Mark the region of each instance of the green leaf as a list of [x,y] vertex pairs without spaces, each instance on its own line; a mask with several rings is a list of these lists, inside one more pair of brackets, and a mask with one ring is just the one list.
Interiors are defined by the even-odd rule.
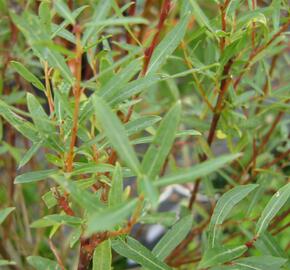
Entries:
[[238,270],[259,270],[272,269],[279,270],[287,261],[287,259],[283,258],[276,257],[270,256],[266,256],[262,255],[264,256],[259,256],[243,258],[234,261],[234,266],[238,266]]
[[45,134],[49,133],[48,134],[53,132],[54,130],[54,128],[51,123],[47,115],[39,102],[36,98],[36,97],[29,93],[27,93],[27,102],[28,108],[34,123],[37,128]]
[[17,265],[16,264],[14,261],[4,260],[0,259],[0,266]]
[[43,142],[44,141],[40,141],[35,143],[34,143],[31,148],[27,151],[20,161],[18,167],[18,169],[22,168],[34,155],[38,150],[41,146]]
[[93,258],[93,270],[111,270],[112,259],[111,246],[111,242],[110,240],[106,240],[98,245],[94,251]]
[[39,6],[39,10],[38,11],[40,19],[41,22],[43,26],[50,35],[51,29],[51,6],[49,2],[43,1],[42,1]]
[[54,175],[53,178],[63,189],[63,190],[67,191],[75,202],[80,206],[85,209],[90,213],[98,211],[104,206],[101,204],[97,194],[90,193],[90,192],[84,189],[82,189],[78,182],[69,180],[65,177],[61,177],[57,175]]
[[37,270],[61,270],[60,266],[56,262],[46,258],[38,256],[31,256],[27,257],[27,262],[33,267]]
[[230,261],[238,257],[239,257],[246,252],[248,248],[247,247],[246,245],[240,245],[242,246],[232,247],[233,248],[225,247],[218,247],[212,248],[206,251],[205,252],[203,256],[201,261],[198,266],[198,269],[207,268],[215,265],[222,264],[226,262]]
[[177,102],[166,115],[162,121],[153,140],[143,158],[142,163],[142,171],[145,172],[149,179],[149,180],[153,181],[158,175],[169,153],[173,143],[178,125],[180,120],[181,106],[180,102]]
[[144,175],[138,179],[138,184],[139,184],[141,189],[140,192],[144,192],[145,197],[151,204],[153,208],[156,208],[158,205],[159,197],[159,193],[157,187],[153,185],[153,184],[146,175]]
[[0,212],[0,226],[3,222],[11,212],[15,210],[15,207],[9,207],[7,208],[1,209]]
[[90,235],[96,232],[99,232],[109,230],[113,230],[115,226],[121,223],[132,213],[135,208],[137,204],[137,199],[134,199],[129,202],[123,203],[123,204],[108,208],[102,210],[97,212],[98,213],[93,214],[88,217],[87,228],[87,235]]
[[105,1],[100,1],[99,3],[95,8],[94,14],[92,15],[92,19],[90,20],[92,23],[93,24],[87,27],[86,28],[83,35],[82,42],[83,45],[86,45],[89,40],[93,43],[95,43],[98,38],[98,36],[94,34],[99,32],[98,31],[100,28],[100,26],[95,27],[97,26],[94,25],[98,23],[97,22],[105,19],[110,11],[112,3],[112,0],[109,0]]
[[51,215],[48,215],[44,217],[33,222],[30,226],[32,228],[39,228],[51,226],[56,225],[63,225],[61,224],[71,225],[73,226],[82,224],[82,219],[78,217],[66,215],[64,214],[55,214]]
[[158,258],[163,261],[179,244],[187,235],[190,231],[192,227],[193,219],[192,215],[190,215],[185,217],[180,220],[175,224],[173,226],[161,239],[157,244],[152,251],[153,254]]
[[66,64],[65,60],[61,54],[55,51],[52,51],[48,49],[46,49],[46,56],[45,58],[51,66],[59,70],[63,77],[65,79],[71,84],[73,84],[74,80],[74,78],[70,70]]
[[289,199],[290,193],[290,183],[288,183],[277,191],[268,203],[264,209],[257,223],[256,228],[256,234],[259,235],[266,230],[268,226],[271,221],[283,206],[287,201]]
[[180,43],[184,36],[186,31],[187,25],[189,20],[189,16],[188,15],[181,18],[181,19],[178,23],[165,37],[156,48],[154,51],[152,56],[148,67],[147,74],[154,74],[161,66],[166,60],[168,56],[169,56],[173,53]]
[[157,258],[146,248],[136,240],[128,236],[126,239],[126,243],[124,240],[118,239],[113,241],[112,244],[113,249],[119,254],[134,261],[143,266],[146,267],[151,270],[167,270],[171,269],[171,268],[167,266],[167,265]]
[[210,221],[209,228],[209,243],[212,248],[215,246],[216,234],[217,229],[218,225],[221,225],[236,204],[237,204],[242,200],[252,191],[259,186],[256,184],[248,184],[250,185],[238,186],[228,191],[224,194],[221,197],[218,201]]
[[181,109],[181,105],[178,101],[170,110],[166,115],[162,121],[152,142],[149,147],[149,148],[146,152],[142,161],[142,171],[145,172],[149,179],[151,181],[155,180],[159,173],[170,151],[175,138],[176,131],[180,120]]
[[127,166],[131,168],[136,174],[140,174],[140,164],[126,134],[126,130],[118,118],[111,110],[109,106],[99,97],[95,96],[93,102],[97,119],[100,123],[102,128],[103,128],[104,132],[110,143],[116,150],[120,158],[126,162]]
[[74,25],[75,23],[75,19],[66,3],[63,2],[63,0],[56,0],[58,1],[54,1],[54,7],[57,13],[62,17],[66,19],[72,24]]
[[32,84],[39,89],[43,91],[45,91],[45,87],[44,86],[38,78],[28,70],[25,66],[20,63],[15,61],[11,61],[11,66],[26,80]]
[[123,18],[115,18],[104,20],[100,20],[95,22],[89,23],[86,24],[89,26],[96,26],[100,27],[111,26],[115,26],[135,24],[146,24],[150,23],[145,19],[141,17],[125,17]]
[[49,170],[45,170],[29,172],[19,175],[15,178],[14,184],[20,184],[34,182],[46,179],[46,178],[50,177],[54,174],[58,172],[58,170],[56,169],[47,169]]
[[209,20],[200,7],[196,0],[189,0],[191,5],[192,5],[192,9],[191,10],[196,20],[201,27],[204,26],[212,32],[214,32],[214,31],[211,26],[211,22],[210,24]]
[[173,184],[180,184],[190,182],[192,182],[198,178],[203,177],[212,173],[241,156],[241,154],[237,153],[239,154],[231,154],[223,155],[196,165],[191,168],[185,169],[180,169],[178,172],[161,178],[157,181],[153,184],[159,187]]
[[109,207],[111,207],[116,206],[121,204],[123,200],[122,201],[123,187],[123,176],[121,168],[118,162],[113,173],[112,180],[112,185],[109,194],[109,200],[108,198],[109,203]]

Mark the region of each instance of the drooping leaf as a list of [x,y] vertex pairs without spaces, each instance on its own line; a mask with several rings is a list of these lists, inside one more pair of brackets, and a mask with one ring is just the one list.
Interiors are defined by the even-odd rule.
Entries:
[[0,212],[0,226],[3,222],[11,212],[15,210],[15,207],[9,207],[7,208],[1,209]]
[[14,69],[26,80],[32,84],[39,89],[43,91],[45,91],[45,87],[44,86],[38,78],[32,73],[22,64],[19,62],[15,61],[11,61],[11,64]]
[[109,240],[107,240],[98,245],[94,251],[93,258],[93,270],[111,270],[112,258],[111,245],[111,241]]
[[242,246],[232,247],[224,247],[220,246],[220,247],[211,248],[208,250],[206,250],[203,256],[201,261],[198,266],[198,269],[208,268],[208,267],[216,265],[225,263],[226,262],[231,261],[236,258],[239,257],[246,252],[248,248],[247,247],[246,245],[240,245]]
[[196,165],[191,168],[179,170],[179,171],[173,174],[166,176],[162,177],[157,181],[153,184],[159,187],[174,184],[180,184],[188,182],[192,182],[198,178],[203,177],[212,173],[241,156],[241,154],[229,154],[227,155],[219,156],[219,157],[206,161],[200,164]]
[[56,169],[46,169],[48,170],[44,170],[29,172],[25,173],[16,177],[14,183],[17,184],[29,183],[39,181],[47,178],[52,176],[59,171]]
[[228,191],[224,194],[222,196],[218,201],[210,221],[209,230],[209,244],[212,248],[215,246],[216,236],[217,227],[222,224],[233,208],[233,207],[246,197],[253,190],[259,186],[255,184],[248,184],[250,185],[238,186]]
[[167,270],[171,269],[171,268],[167,266],[167,265],[157,258],[146,248],[136,240],[128,236],[125,241],[119,238],[119,239],[112,241],[112,246],[115,251],[119,254],[138,263],[143,266],[146,267],[151,270]]
[[125,220],[133,211],[135,208],[137,204],[137,199],[134,199],[129,202],[123,203],[123,204],[108,208],[106,208],[102,210],[90,215],[88,218],[87,227],[87,232],[86,230],[87,235],[91,235],[93,233],[108,230],[113,230],[115,226],[119,224]]
[[100,98],[96,96],[93,100],[94,107],[96,115],[96,117],[100,123],[106,136],[111,144],[116,150],[120,158],[126,162],[127,166],[131,168],[135,173],[140,174],[140,164],[132,147],[126,134],[125,128],[124,127],[118,118],[111,110],[109,106]]
[[173,225],[171,229],[161,238],[152,251],[153,254],[158,258],[163,261],[187,235],[191,229],[192,227],[193,220],[192,215],[190,215],[183,218]]
[[259,235],[266,230],[268,226],[271,221],[283,206],[287,201],[289,199],[290,193],[290,183],[288,183],[277,191],[268,203],[264,209],[257,223],[256,228],[256,234]]
[[173,106],[163,119],[151,144],[146,152],[142,161],[142,171],[145,172],[149,179],[151,181],[155,180],[159,173],[170,151],[173,142],[175,138],[176,131],[180,120],[181,109],[181,105],[179,102]]

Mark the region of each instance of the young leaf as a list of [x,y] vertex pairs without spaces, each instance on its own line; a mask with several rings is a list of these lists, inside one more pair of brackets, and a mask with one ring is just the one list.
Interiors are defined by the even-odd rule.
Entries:
[[155,180],[159,173],[169,153],[172,146],[173,140],[174,142],[176,132],[180,119],[181,109],[181,105],[179,101],[178,103],[171,108],[162,121],[153,140],[142,161],[142,171],[145,172],[149,179],[151,181]]
[[157,258],[146,248],[142,245],[136,240],[129,236],[125,239],[127,240],[126,242],[120,238],[112,242],[112,246],[115,251],[119,254],[134,261],[143,266],[146,267],[151,270],[167,270],[171,269],[167,265]]
[[157,181],[153,184],[159,187],[173,184],[180,184],[189,182],[193,182],[195,180],[200,177],[203,177],[221,168],[226,164],[231,162],[241,156],[241,154],[229,154],[227,155],[219,156],[219,157],[212,159],[196,165],[191,168],[187,169],[180,169],[178,172],[161,178]]
[[231,248],[227,247],[219,247],[211,248],[205,252],[203,256],[201,261],[198,266],[198,269],[208,268],[208,267],[224,263],[232,260],[238,257],[239,257],[246,252],[248,248],[247,247],[246,245],[243,245]]
[[49,170],[45,170],[29,172],[19,175],[15,178],[14,184],[20,184],[34,182],[42,180],[52,176],[54,174],[58,172],[58,170],[56,169],[47,169]]
[[287,259],[278,257],[268,256],[262,255],[264,256],[259,256],[243,258],[236,260],[233,262],[235,266],[240,267],[237,269],[242,270],[253,270],[251,269],[258,270],[272,269],[279,270],[287,261]]
[[166,60],[168,56],[169,56],[173,53],[180,43],[183,38],[184,37],[187,26],[189,20],[189,16],[187,15],[180,19],[180,20],[176,26],[170,31],[155,49],[151,59],[148,67],[147,74],[154,74],[163,64]]
[[95,96],[93,102],[96,114],[96,117],[100,123],[103,129],[106,136],[111,144],[116,150],[121,159],[123,159],[126,163],[136,174],[140,174],[140,164],[132,147],[126,134],[125,128],[124,127],[118,118],[111,110],[109,106],[99,97]]
[[15,207],[9,207],[7,208],[1,209],[0,212],[0,226],[3,222],[12,211],[15,210]]
[[30,256],[28,257],[27,258],[27,262],[33,267],[37,270],[61,270],[61,269],[57,262],[53,261],[49,259],[38,256]]
[[44,86],[38,78],[28,70],[25,66],[20,63],[16,61],[11,61],[11,64],[14,69],[26,80],[32,84],[39,89],[43,91],[45,91],[45,87]]
[[124,203],[113,207],[104,209],[93,214],[88,217],[87,228],[87,235],[90,235],[96,232],[98,232],[108,230],[113,230],[115,226],[124,221],[132,212],[135,208],[137,204],[137,199],[134,199],[129,202]]
[[119,164],[118,162],[113,173],[112,180],[112,185],[109,194],[109,207],[111,207],[119,205],[122,203],[123,185],[123,176],[121,168]]
[[192,215],[190,215],[185,217],[180,220],[175,224],[173,226],[161,239],[156,245],[152,251],[153,254],[158,258],[163,261],[187,235],[191,229],[192,227],[193,219]]
[[259,186],[255,184],[248,184],[250,185],[238,186],[230,190],[221,196],[221,197],[218,201],[210,221],[209,228],[209,240],[210,246],[212,249],[215,245],[216,235],[217,226],[223,223],[223,222],[230,212],[235,205],[237,204],[246,197],[249,193]]
[[98,245],[94,251],[93,258],[93,270],[110,270],[111,268],[112,260],[111,245],[111,241],[109,240],[107,240]]
[[290,183],[288,183],[277,191],[268,203],[264,209],[257,223],[256,228],[256,234],[259,235],[266,230],[269,224],[274,217],[288,200],[290,195]]

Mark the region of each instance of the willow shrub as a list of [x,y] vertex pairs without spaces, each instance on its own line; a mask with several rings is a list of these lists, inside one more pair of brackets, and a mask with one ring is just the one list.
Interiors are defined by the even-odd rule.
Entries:
[[[133,1],[104,0],[88,1],[11,1],[1,0],[1,97],[0,102],[1,128],[1,226],[0,265],[6,269],[92,269],[96,270],[127,269],[131,265],[145,269],[244,269],[271,270],[288,269],[287,254],[289,250],[289,206],[290,184],[286,182],[289,175],[289,120],[285,116],[289,110],[289,42],[287,32],[290,23],[288,1],[195,0]],[[162,225],[165,231],[151,248],[139,239],[146,234],[146,228],[157,224]],[[172,203],[172,197],[165,194],[175,194],[175,208],[165,210],[161,205]],[[175,190],[183,190],[181,198]]]

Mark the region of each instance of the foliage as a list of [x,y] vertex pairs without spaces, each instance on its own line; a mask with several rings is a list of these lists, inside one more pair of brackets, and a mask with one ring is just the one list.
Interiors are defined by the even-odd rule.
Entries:
[[[0,71],[0,139],[1,171],[0,194],[0,269],[92,269],[96,270],[129,269],[132,265],[140,269],[289,269],[290,265],[287,255],[289,248],[289,198],[290,194],[289,173],[289,118],[285,117],[289,111],[289,55],[287,33],[290,23],[288,0],[265,1],[219,0],[209,1],[187,0],[94,0],[77,1],[69,0],[16,1],[0,0],[0,42],[1,46]],[[148,240],[160,225],[164,230],[153,242]]]

